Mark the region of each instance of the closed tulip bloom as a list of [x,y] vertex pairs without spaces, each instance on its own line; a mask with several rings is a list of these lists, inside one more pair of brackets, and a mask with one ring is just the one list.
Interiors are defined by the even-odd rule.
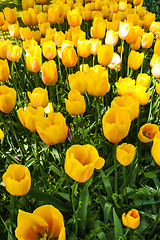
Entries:
[[69,46],[68,46],[64,48],[62,52],[62,62],[65,67],[72,67],[76,65],[78,60],[76,52],[74,48]]
[[4,16],[3,12],[0,12],[0,26],[3,26],[5,22],[4,17]]
[[160,94],[160,83],[158,82],[156,82],[156,88],[155,86],[156,92],[159,96]]
[[14,38],[19,38],[20,37],[20,33],[19,29],[20,31],[19,24],[18,22],[14,24],[9,26],[9,34]]
[[45,12],[39,12],[39,14],[37,16],[38,24],[40,24],[48,22],[48,14]]
[[137,85],[133,87],[131,91],[131,96],[132,96],[138,101],[140,105],[146,105],[148,102],[150,98],[150,88],[147,92],[147,88],[142,86],[143,85]]
[[37,122],[36,128],[39,135],[43,142],[44,142],[49,145],[54,145],[61,142],[65,141],[65,140],[67,136],[67,128],[66,121],[62,114],[59,112],[57,113],[51,113],[46,117],[41,118],[41,121]]
[[152,46],[154,38],[154,34],[151,32],[147,33],[143,33],[141,42],[141,46],[144,48],[150,48]]
[[156,39],[156,41],[154,47],[154,53],[158,55],[159,57],[160,55],[160,39]]
[[136,85],[141,85],[145,87],[149,87],[148,86],[150,82],[151,78],[148,74],[144,73],[139,73],[136,79]]
[[92,175],[94,171],[95,167],[97,169],[101,169],[104,165],[105,161],[103,158],[99,157],[98,151],[95,148],[95,147],[89,144],[84,145],[80,145],[76,144],[78,145],[73,145],[67,150],[65,159],[65,163],[64,167],[65,171],[72,179],[82,183],[82,182],[86,182]]
[[13,44],[9,45],[8,49],[7,50],[7,58],[9,61],[16,62],[21,58],[22,52],[22,48],[21,47],[17,45],[11,45]]
[[107,66],[111,69],[115,69],[116,71],[120,71],[121,67],[121,61],[122,63],[120,56],[121,55],[116,54],[118,53],[113,52],[113,57],[109,65]]
[[60,13],[58,5],[55,5],[54,3],[53,7],[49,7],[48,12],[48,21],[51,23],[49,24],[53,24],[58,23],[60,15]]
[[36,121],[39,121],[40,117],[43,117],[44,115],[44,111],[43,107],[40,106],[36,109],[30,106],[29,106],[24,110],[23,108],[19,108],[17,111],[18,116],[20,121],[24,127],[28,129],[32,132],[35,132],[36,130]]
[[33,8],[35,4],[35,1],[33,0],[22,0],[22,9],[24,10],[28,10],[29,8]]
[[82,22],[82,18],[78,10],[74,9],[70,11],[68,11],[67,16],[67,20],[70,27],[73,26],[71,27],[80,26]]
[[152,64],[153,65],[152,69],[152,73],[155,78],[160,78],[160,57],[155,56],[155,58],[153,59],[154,56],[153,56],[151,61],[153,62],[149,64]]
[[95,65],[95,66],[89,69],[86,74],[87,86],[87,90],[90,95],[95,96],[103,96],[110,91],[110,85],[108,77],[108,71],[103,67],[99,65]]
[[4,59],[8,58],[7,57],[7,51],[10,45],[12,45],[12,43],[8,40],[6,41],[0,41],[0,57]]
[[68,76],[69,84],[71,90],[77,89],[81,94],[83,94],[87,91],[86,80],[86,75],[85,73],[81,71],[77,71],[75,74],[71,74]]
[[16,7],[12,9],[8,8],[10,7],[5,7],[3,11],[5,16],[6,21],[10,24],[13,24],[17,22],[17,8]]
[[4,138],[4,133],[0,128],[0,140]]
[[120,163],[124,166],[128,166],[132,161],[135,155],[136,147],[133,146],[135,145],[124,143],[120,145],[119,145],[116,150],[116,157],[119,163]]
[[138,134],[138,137],[140,141],[145,143],[152,142],[155,136],[159,131],[159,126],[155,124],[147,123],[142,126],[141,127]]
[[0,111],[1,111],[7,114],[11,112],[14,107],[16,103],[16,91],[12,88],[8,87],[4,85],[0,86]]
[[28,52],[29,47],[32,46],[33,47],[38,46],[38,43],[33,39],[25,39],[27,40],[23,41],[23,48],[25,52]]
[[38,24],[37,16],[32,8],[32,11],[22,11],[21,16],[21,18],[23,22],[25,25],[34,26]]
[[111,63],[113,56],[113,46],[111,45],[101,45],[98,50],[98,63],[102,65],[103,66],[107,66]]
[[158,21],[159,22],[153,21],[150,26],[149,31],[153,33],[153,34],[157,34],[155,33],[160,32],[160,22]]
[[138,50],[141,46],[141,39],[142,38],[138,37],[136,42],[131,44],[130,43],[130,48],[133,50]]
[[45,35],[48,28],[49,30],[50,26],[50,23],[48,22],[43,22],[45,23],[38,24],[39,29],[41,33],[41,34]]
[[40,41],[41,37],[41,32],[38,30],[34,31],[31,31],[32,35],[32,38],[36,41]]
[[29,27],[23,27],[25,28],[21,27],[20,28],[20,35],[23,41],[25,41],[27,39],[32,39],[32,33]]
[[144,55],[143,51],[142,53],[137,52],[133,50],[132,50],[129,55],[128,60],[128,64],[129,68],[131,68],[135,70],[136,70],[141,66],[144,59]]
[[21,196],[25,195],[29,192],[31,185],[31,177],[30,172],[28,168],[22,165],[16,164],[10,164],[5,173],[3,174],[2,178],[5,185],[7,191],[11,194],[17,196]]
[[53,59],[53,57],[54,59],[57,53],[56,50],[56,46],[54,42],[50,40],[51,41],[44,42],[42,48],[44,57],[48,59],[49,60]]
[[152,22],[155,21],[155,14],[150,12],[147,12],[147,14],[145,14],[143,20],[143,24],[146,29],[149,29]]
[[90,38],[91,48],[91,54],[96,55],[97,55],[98,51],[98,49],[101,45],[101,41],[98,39],[96,39]]
[[9,75],[10,71],[9,70],[8,62],[5,58],[5,60],[1,60],[0,58],[0,81],[3,81],[4,82],[8,80],[9,79]]
[[104,38],[106,30],[106,25],[104,21],[99,21],[101,22],[93,22],[93,25],[90,30],[91,32],[91,36],[96,39],[100,39]]
[[69,113],[71,115],[79,115],[84,113],[86,108],[85,100],[83,96],[81,96],[80,92],[78,90],[74,89],[70,91],[68,95],[68,99],[65,99],[65,103],[66,109]]
[[151,151],[152,156],[157,164],[160,166],[160,156],[159,152],[160,146],[160,132],[159,132],[154,136],[153,143]]
[[48,104],[44,109],[45,114],[49,114],[54,112],[53,106],[52,102],[49,102]]
[[54,41],[57,47],[61,47],[63,40],[65,40],[65,34],[61,31],[59,31],[55,33],[54,37]]
[[40,46],[30,46],[28,49],[28,50],[25,56],[26,66],[28,70],[36,73],[37,72],[40,70],[42,63],[41,49]]
[[106,32],[105,43],[106,45],[110,45],[115,46],[117,44],[119,37],[119,36],[118,32],[116,32],[111,29],[112,30],[110,30]]
[[[128,37],[129,39],[132,34],[133,27],[133,23],[129,22],[120,22],[119,29],[119,36],[122,40],[126,40]],[[133,36],[132,37],[133,39]]]
[[85,39],[86,40],[78,40],[77,45],[77,52],[79,56],[84,57],[88,57],[91,53],[91,42],[89,40]]
[[111,107],[113,108],[108,109],[103,117],[102,122],[102,126],[104,135],[109,141],[113,143],[117,143],[127,136],[130,128],[131,122],[130,116],[127,110],[125,110],[121,108],[115,107]]
[[114,107],[119,107],[128,111],[130,115],[131,121],[136,118],[138,117],[139,113],[139,105],[138,101],[131,96],[129,95],[125,95],[121,96],[115,97],[111,103],[111,108]]
[[32,91],[32,93],[28,91],[27,92],[29,98],[31,102],[31,105],[36,108],[40,107],[38,106],[46,107],[48,104],[48,93],[47,89],[44,89],[40,87],[36,88]]
[[135,229],[139,226],[140,222],[140,217],[138,211],[135,209],[130,210],[127,214],[127,216],[124,212],[122,216],[122,221],[125,226],[131,228],[131,229]]
[[23,240],[44,239],[49,239],[66,240],[65,230],[63,216],[60,211],[51,205],[44,205],[37,208],[31,213],[25,212],[21,210],[19,210],[18,214],[17,223],[17,227],[15,231],[15,235],[18,240],[24,239]]
[[128,94],[126,95],[131,95],[131,93],[135,85],[135,80],[128,77],[124,78],[120,77],[118,81],[118,82],[115,83],[115,84],[117,88],[118,93],[120,96],[124,95]]
[[54,60],[50,60],[50,61],[47,62],[47,61],[42,64],[42,80],[44,83],[44,84],[48,85],[52,85],[56,83],[58,79],[57,67],[55,62]]

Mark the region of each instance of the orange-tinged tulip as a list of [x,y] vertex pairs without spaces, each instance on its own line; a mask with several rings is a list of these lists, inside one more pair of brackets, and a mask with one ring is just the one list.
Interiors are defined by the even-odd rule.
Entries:
[[62,52],[62,62],[65,67],[72,67],[76,65],[77,64],[77,60],[78,60],[76,52],[74,48],[69,46],[68,46],[64,48]]
[[20,35],[23,41],[25,41],[27,39],[32,39],[32,33],[29,27],[24,27],[26,28],[20,27],[20,31],[19,29],[20,33]]
[[101,45],[98,50],[98,63],[102,65],[103,66],[107,66],[112,61],[113,55],[113,46],[111,45]]
[[22,48],[18,45],[12,45],[12,44],[8,46],[7,53],[7,58],[9,61],[16,62],[21,58],[22,52]]
[[22,0],[22,9],[24,10],[28,10],[29,8],[33,8],[35,3],[35,1],[33,0]]
[[112,30],[110,30],[106,32],[105,43],[106,45],[110,45],[115,46],[117,44],[119,36],[118,32],[116,32],[111,29]]
[[141,66],[144,59],[144,55],[143,51],[142,53],[137,52],[133,50],[132,50],[129,55],[128,60],[128,64],[129,68],[131,68],[135,70],[136,70]]
[[73,27],[78,26],[80,26],[82,22],[82,18],[78,10],[74,9],[70,11],[68,11],[67,16],[67,20],[70,27],[73,26]]
[[45,83],[43,84],[50,85],[55,84],[57,82],[58,78],[57,68],[56,64],[54,60],[50,60],[50,61],[47,62],[47,61],[42,64],[42,81]]
[[20,33],[19,29],[20,31],[19,24],[18,22],[14,24],[9,26],[9,34],[14,38],[19,38],[20,37]]
[[0,56],[1,58],[6,59],[7,57],[7,51],[9,47],[11,44],[12,43],[8,40],[6,41],[0,41]]
[[128,77],[124,78],[120,77],[118,81],[118,82],[115,83],[115,84],[117,88],[118,93],[120,96],[124,95],[128,94],[126,95],[131,95],[132,89],[134,88],[135,84],[135,80]]
[[91,42],[89,40],[85,39],[86,40],[78,40],[77,45],[77,52],[79,56],[84,57],[88,57],[91,53]]
[[131,43],[130,46],[131,49],[134,50],[138,50],[141,46],[141,39],[142,38],[138,37],[136,42],[135,43]]
[[160,166],[160,156],[159,152],[160,146],[160,132],[159,132],[154,136],[153,143],[151,151],[152,156],[157,164]]
[[104,135],[109,141],[113,143],[117,143],[127,136],[130,128],[131,122],[130,115],[128,111],[121,108],[115,107],[111,107],[113,108],[108,109],[103,117],[102,122],[102,126]]
[[156,82],[156,88],[155,86],[156,92],[159,96],[160,94],[160,83],[158,82]]
[[[45,34],[46,39],[54,41],[54,37],[56,33],[56,28],[51,29],[53,28],[48,28],[46,31],[46,36]],[[57,33],[59,33],[58,31]],[[42,43],[41,45],[43,45]]]
[[138,134],[138,137],[140,141],[145,143],[152,142],[155,136],[159,131],[159,126],[155,124],[147,123],[142,126],[141,127]]
[[148,102],[150,98],[150,88],[147,92],[147,88],[141,85],[136,85],[132,88],[131,92],[131,96],[132,96],[138,101],[140,105],[146,105]]
[[104,38],[106,30],[106,26],[105,22],[101,21],[102,22],[93,22],[93,25],[90,30],[91,32],[91,36],[96,39],[100,39]]
[[134,7],[135,6],[139,6],[137,5],[143,4],[143,0],[133,0]]
[[11,24],[13,24],[17,22],[17,8],[16,7],[12,9],[8,8],[10,7],[5,7],[3,11],[5,16],[6,21]]
[[140,217],[138,211],[135,209],[131,209],[127,214],[127,216],[124,212],[122,216],[122,221],[125,226],[130,228],[135,229],[139,226],[140,222]]
[[0,27],[4,25],[5,21],[4,19],[4,15],[3,12],[0,12]]
[[57,47],[61,47],[63,40],[65,40],[65,34],[61,31],[57,32],[56,32],[54,36],[54,41]]
[[29,98],[32,106],[36,108],[38,108],[40,106],[44,107],[43,108],[47,106],[48,104],[48,93],[47,89],[44,89],[40,87],[36,88],[32,91],[32,93],[28,91],[27,92]]
[[0,140],[4,138],[4,133],[0,128]]
[[3,81],[4,82],[8,80],[9,79],[9,75],[10,71],[9,70],[8,62],[5,58],[5,60],[1,60],[0,58],[0,81]]
[[7,191],[11,194],[17,196],[21,196],[25,195],[29,192],[31,185],[31,177],[30,172],[28,168],[22,165],[16,164],[10,164],[5,173],[3,174],[2,178],[5,185]]
[[42,47],[43,53],[43,54],[45,57],[46,58],[49,60],[53,59],[53,57],[54,59],[57,53],[56,52],[56,46],[54,42],[50,40],[51,41],[44,42]]
[[116,150],[116,157],[119,163],[120,163],[124,166],[128,166],[132,161],[135,155],[136,148],[135,146],[131,144],[124,143],[120,145],[119,145]]
[[99,157],[98,151],[95,148],[95,147],[89,144],[84,145],[80,145],[76,144],[78,145],[73,145],[67,150],[66,155],[64,168],[66,173],[73,179],[79,182],[86,182],[92,175],[94,171],[94,168],[99,169],[101,169],[103,166],[105,162],[105,161],[103,158]]
[[31,31],[32,35],[32,38],[36,41],[40,41],[41,37],[41,32],[38,30],[34,31]]
[[66,121],[62,114],[59,112],[57,113],[51,113],[46,117],[41,118],[41,121],[37,122],[36,125],[37,131],[42,141],[49,145],[54,145],[61,142],[65,141],[65,140],[67,136],[67,128]]
[[32,11],[22,11],[21,16],[23,23],[26,25],[34,26],[38,24],[37,16],[32,8]]
[[79,115],[84,113],[86,108],[85,100],[83,96],[81,96],[80,92],[78,90],[74,89],[70,91],[68,95],[68,99],[65,99],[65,103],[66,109],[69,113],[71,115]]
[[144,48],[150,48],[152,46],[154,38],[154,34],[151,32],[147,33],[143,33],[141,41],[141,46]]
[[48,22],[43,22],[45,23],[38,24],[39,29],[41,33],[41,34],[45,35],[48,28],[49,30],[50,26],[50,23]]
[[48,22],[48,14],[45,12],[40,12],[37,16],[38,24],[40,24]]
[[48,21],[51,23],[49,24],[53,24],[58,23],[60,16],[59,8],[58,5],[54,4],[54,6],[53,7],[49,7],[48,12]]
[[151,13],[152,12],[147,12],[147,14],[145,14],[143,20],[143,24],[146,29],[149,29],[152,22],[155,21],[155,14]]
[[14,107],[16,103],[16,91],[12,88],[8,87],[4,85],[0,86],[0,111],[1,111],[7,114],[11,112]]
[[71,90],[77,89],[81,94],[83,94],[87,91],[86,80],[86,75],[85,73],[81,71],[77,71],[75,74],[71,74],[68,76],[69,84]]
[[111,108],[114,107],[119,107],[128,111],[130,115],[131,121],[136,118],[138,117],[139,113],[139,105],[138,101],[131,96],[129,95],[125,95],[121,96],[115,97],[111,103]]
[[15,231],[15,235],[18,240],[25,239],[23,240],[44,239],[49,239],[66,240],[66,236],[65,231],[63,216],[60,211],[51,205],[44,205],[35,209],[33,213],[30,213],[19,210],[17,221],[17,227]]
[[40,106],[36,109],[30,106],[29,106],[24,110],[23,108],[19,108],[17,111],[18,116],[20,121],[24,127],[28,129],[32,132],[35,132],[36,130],[36,121],[39,121],[40,117],[43,117],[44,115],[44,111],[43,107]]
[[88,70],[87,71],[86,76],[87,90],[90,95],[95,96],[103,96],[110,91],[110,85],[108,77],[108,72],[105,68],[100,65],[94,65],[96,66],[92,67]]
[[144,73],[139,73],[136,79],[136,85],[141,85],[145,87],[149,87],[148,86],[150,82],[151,78],[148,74]]

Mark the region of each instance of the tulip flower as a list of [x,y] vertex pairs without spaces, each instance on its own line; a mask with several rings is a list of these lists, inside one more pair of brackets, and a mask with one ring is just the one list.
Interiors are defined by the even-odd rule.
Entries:
[[12,44],[8,46],[7,53],[7,58],[9,61],[16,62],[21,58],[22,52],[22,48],[21,47],[17,45],[12,45]]
[[119,54],[118,54],[114,52],[113,53],[113,57],[109,65],[107,66],[111,69],[115,69],[116,71],[120,71],[121,67],[121,62],[122,62]]
[[139,226],[140,222],[140,217],[138,211],[135,209],[131,209],[127,214],[127,216],[124,212],[122,216],[122,221],[125,226],[130,228],[135,229]]
[[93,22],[93,25],[90,30],[91,32],[91,36],[95,39],[103,39],[105,35],[106,29],[106,25],[104,21],[99,21],[101,22],[97,21],[99,22]]
[[141,105],[146,105],[148,102],[150,98],[150,88],[147,92],[147,88],[142,86],[143,85],[135,85],[134,87],[133,85],[131,92],[131,96],[135,98],[139,103]]
[[48,22],[48,14],[45,12],[39,12],[37,16],[38,24],[40,24]]
[[10,164],[5,173],[3,174],[2,178],[5,185],[7,191],[11,194],[17,196],[21,196],[25,195],[29,192],[31,185],[31,179],[30,172],[28,168],[22,165],[16,164]]
[[88,57],[91,53],[91,43],[90,41],[85,39],[86,40],[78,40],[77,45],[77,52],[79,56],[84,57]]
[[29,27],[20,27],[20,31],[19,29],[20,33],[20,35],[23,41],[25,41],[27,39],[32,39],[32,33]]
[[115,107],[111,107],[113,108],[108,109],[104,115],[102,121],[102,126],[104,135],[109,141],[113,143],[117,143],[127,136],[130,128],[131,122],[130,115],[128,111],[121,108]]
[[78,60],[76,52],[74,48],[72,47],[67,46],[67,47],[64,48],[62,52],[62,62],[65,67],[72,67],[76,65],[77,64],[77,60]]
[[4,25],[5,21],[4,19],[4,15],[3,12],[0,12],[0,27]]
[[12,45],[12,43],[8,40],[6,41],[0,41],[0,57],[4,59],[8,58],[7,57],[7,51],[10,45]]
[[58,5],[53,5],[53,7],[49,7],[48,10],[48,20],[50,24],[53,24],[58,23],[60,15],[60,13]]
[[79,115],[84,113],[86,108],[85,100],[83,96],[81,96],[80,92],[78,90],[74,89],[70,91],[68,95],[68,99],[65,99],[65,103],[66,109],[69,113],[71,115]]
[[36,41],[40,41],[41,37],[41,32],[38,30],[34,31],[31,31],[32,35],[32,38]]
[[78,145],[73,145],[67,150],[65,159],[65,163],[64,167],[65,171],[72,179],[82,183],[82,182],[86,182],[92,175],[94,171],[94,168],[99,169],[100,169],[104,166],[105,162],[105,161],[103,158],[99,157],[98,151],[95,148],[95,147],[89,144],[84,145],[80,145],[76,144]]
[[45,23],[38,24],[39,29],[41,33],[41,34],[45,35],[48,28],[49,30],[50,26],[50,23],[48,22],[43,22]]
[[111,63],[113,56],[113,46],[111,45],[101,45],[98,49],[98,63],[102,65],[102,66],[106,66]]
[[4,138],[4,133],[0,128],[0,140]]
[[17,223],[17,227],[15,231],[15,235],[18,240],[41,239],[49,239],[66,240],[65,230],[63,216],[60,211],[51,205],[44,205],[37,208],[32,212],[34,213],[30,213],[20,210],[19,210],[18,214]]
[[105,43],[106,45],[110,45],[115,46],[117,44],[118,40],[119,37],[118,32],[116,32],[111,29],[112,30],[110,30],[106,32]]
[[108,77],[108,72],[105,68],[100,65],[96,65],[93,67],[89,68],[89,70],[87,70],[86,77],[87,90],[90,95],[95,96],[103,96],[110,91],[110,85]]
[[150,12],[147,12],[147,14],[145,14],[143,20],[143,24],[146,29],[149,29],[152,22],[155,21],[155,14]]
[[159,131],[159,126],[155,124],[147,123],[142,126],[141,127],[138,134],[138,137],[140,141],[145,143],[152,142],[155,136]]
[[154,54],[154,56],[153,56],[150,64],[154,65],[153,66],[152,69],[152,73],[155,78],[160,78],[160,57],[159,56],[157,57],[158,56]]
[[61,47],[63,40],[65,40],[65,34],[61,31],[57,32],[56,32],[54,36],[54,41],[57,47]]
[[35,3],[35,1],[33,0],[22,0],[22,9],[24,10],[28,10],[29,8],[33,8]]
[[38,106],[46,107],[48,104],[48,93],[47,89],[44,89],[40,87],[36,88],[32,91],[32,93],[28,91],[27,92],[29,98],[31,102],[31,105],[36,108],[40,107]]
[[44,109],[45,114],[49,114],[54,112],[53,106],[52,102],[49,102],[48,104]]
[[132,50],[129,55],[128,60],[128,64],[129,68],[131,68],[135,70],[136,70],[141,66],[144,59],[144,55],[143,51],[142,53],[137,52],[133,50]]
[[56,64],[54,60],[50,60],[50,61],[47,62],[47,61],[42,64],[42,81],[45,83],[43,84],[50,85],[55,84],[57,82],[58,78],[57,68]]
[[5,60],[0,59],[0,81],[3,81],[4,82],[8,80],[9,79],[9,75],[10,71],[9,70],[8,62],[5,58]]
[[41,118],[41,121],[36,122],[36,125],[37,131],[42,141],[49,145],[54,145],[61,142],[65,141],[65,140],[67,136],[67,128],[66,121],[62,114],[59,112],[57,113],[51,113],[46,117]]
[[53,59],[53,57],[54,59],[57,53],[56,52],[56,46],[54,42],[50,40],[51,41],[44,42],[42,48],[44,57],[48,59],[49,60]]
[[156,53],[159,57],[160,55],[160,39],[156,39],[156,41],[154,47],[154,53]]
[[11,112],[14,107],[16,103],[16,91],[12,88],[8,87],[4,85],[1,85],[0,88],[0,111],[1,111],[7,114]]
[[120,163],[124,166],[128,166],[132,161],[135,155],[136,147],[133,146],[135,145],[124,143],[120,145],[119,145],[116,150],[116,157],[119,163]]
[[87,82],[86,78],[86,74],[85,73],[81,71],[77,71],[75,74],[71,74],[68,76],[69,84],[71,90],[76,89],[82,94],[83,94],[87,91],[86,80]]
[[70,27],[73,26],[71,27],[80,26],[82,22],[82,18],[78,10],[74,9],[72,11],[68,11],[67,16],[67,20]]
[[153,34],[157,34],[155,33],[159,32],[160,28],[160,22],[152,21],[151,25],[150,26],[149,31],[153,33]]
[[36,121],[39,121],[40,118],[44,116],[44,108],[40,106],[36,109],[30,106],[29,106],[24,110],[23,108],[19,108],[17,111],[18,116],[20,121],[24,127],[28,129],[32,132],[35,132],[36,130]]
[[91,50],[91,54],[96,55],[97,55],[98,51],[98,49],[101,45],[101,41],[98,39],[96,39],[90,38]]
[[157,164],[160,166],[160,156],[159,152],[160,146],[160,132],[158,131],[154,137],[153,142],[153,143],[151,151],[152,156]]
[[123,95],[127,95],[125,94],[130,95],[131,95],[132,89],[134,88],[135,84],[135,80],[128,77],[124,78],[120,77],[118,81],[118,82],[115,83],[115,84],[117,88],[118,94],[122,96]]
[[139,105],[138,101],[131,96],[129,95],[125,95],[121,96],[115,97],[111,103],[111,108],[114,107],[119,107],[128,111],[130,115],[131,121],[136,118],[138,117],[139,113]]
[[25,56],[26,66],[28,70],[36,73],[40,70],[42,62],[42,59],[41,50],[40,46],[30,46]]
[[19,38],[20,37],[20,33],[19,29],[20,31],[19,23],[18,22],[14,24],[9,26],[9,34],[14,38]]
[[151,32],[147,33],[143,33],[141,42],[141,46],[144,48],[150,48],[152,46],[154,38],[154,34]]
[[148,74],[144,73],[139,73],[136,79],[136,85],[141,85],[145,87],[149,87],[148,86],[150,82],[151,78]]
[[6,21],[10,24],[15,24],[17,21],[17,8],[16,7],[12,9],[8,8],[10,7],[5,7],[3,11],[5,16]]
[[37,17],[37,16],[32,8],[32,12],[30,8],[30,11],[22,11],[21,16],[21,18],[23,22],[25,25],[34,26],[38,24]]
[[159,96],[160,94],[160,83],[158,82],[156,82],[156,88],[155,86],[156,92]]

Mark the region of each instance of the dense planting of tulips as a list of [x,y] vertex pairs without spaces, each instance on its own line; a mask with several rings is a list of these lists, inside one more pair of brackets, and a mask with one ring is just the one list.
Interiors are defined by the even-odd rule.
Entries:
[[66,240],[148,239],[157,240],[160,235],[160,209],[159,205],[160,193],[160,134],[159,130],[160,118],[160,22],[155,20],[155,14],[148,11],[143,5],[143,0],[52,0],[22,0],[20,17],[17,17],[17,7],[11,8],[6,6],[0,13],[0,26],[1,30],[0,51],[0,144],[1,181],[0,190],[1,221],[0,225],[1,233],[4,239],[33,240]]

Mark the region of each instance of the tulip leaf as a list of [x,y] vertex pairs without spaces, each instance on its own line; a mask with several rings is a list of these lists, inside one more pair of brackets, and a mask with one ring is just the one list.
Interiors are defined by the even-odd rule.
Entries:
[[89,200],[89,197],[88,184],[86,184],[82,191],[81,191],[79,199],[79,203],[82,203],[80,204],[79,205],[79,206],[77,210],[77,219],[81,219],[79,220],[78,221],[78,232],[80,236],[84,236],[87,222],[87,208]]
[[97,236],[99,239],[100,240],[106,240],[106,234],[103,232],[101,232],[97,234]]
[[113,216],[114,226],[115,238],[116,240],[120,238],[121,237],[123,237],[123,231],[121,222],[115,211],[114,207],[113,209]]
[[104,209],[104,221],[106,225],[108,222],[112,207],[112,204],[108,202],[106,204],[105,202]]
[[157,176],[155,173],[151,172],[145,172],[142,174],[144,174],[146,178],[156,178]]
[[113,193],[113,191],[110,183],[109,178],[105,177],[107,176],[105,175],[103,170],[101,169],[100,171],[102,179],[106,192],[109,199],[112,200],[112,197],[111,197]]
[[51,170],[55,173],[60,177],[62,176],[62,173],[56,166],[52,165],[49,167],[50,169]]

